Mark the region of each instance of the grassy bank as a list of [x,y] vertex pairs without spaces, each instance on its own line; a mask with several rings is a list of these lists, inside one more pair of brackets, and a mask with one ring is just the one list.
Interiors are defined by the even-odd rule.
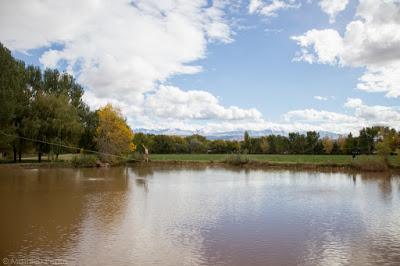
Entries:
[[[350,155],[292,155],[254,154],[242,155],[246,159],[244,161],[256,163],[262,163],[274,165],[305,165],[351,167],[365,163],[371,163],[371,160],[379,160],[377,156],[360,155],[354,161]],[[225,162],[230,155],[222,154],[150,154],[150,160],[155,161],[175,161],[198,162]],[[394,156],[389,157],[389,167],[400,167],[399,163],[395,155]],[[228,160],[230,161],[234,161],[234,157],[233,159]]]
[[[254,154],[246,155],[210,154],[150,154],[150,160],[154,163],[176,163],[180,164],[191,163],[220,163],[239,166],[246,165],[256,167],[274,166],[281,167],[302,167],[311,168],[328,167],[349,168],[364,171],[384,171],[390,168],[395,168],[400,169],[400,160],[395,156],[388,157],[388,163],[384,162],[379,156],[370,156],[362,155],[353,160],[350,155],[282,155],[262,154],[258,155]],[[86,155],[82,156],[69,154],[60,155],[58,162],[52,162],[45,160],[40,164],[36,162],[34,157],[24,157],[22,163],[13,164],[8,162],[9,166],[16,165],[25,166],[23,165],[40,166],[51,166],[55,167],[59,166],[66,167],[70,166],[77,167],[94,167],[98,166],[96,157],[91,155]]]

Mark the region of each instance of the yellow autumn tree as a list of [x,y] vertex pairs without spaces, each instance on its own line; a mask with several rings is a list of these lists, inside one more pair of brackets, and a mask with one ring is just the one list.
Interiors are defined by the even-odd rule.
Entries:
[[333,149],[334,144],[333,140],[328,137],[326,137],[322,139],[322,143],[324,148],[325,153],[327,154],[331,154],[331,153]]
[[131,128],[127,125],[126,121],[122,115],[121,111],[117,108],[112,106],[111,104],[107,104],[98,111],[99,122],[98,126],[96,130],[96,138],[98,149],[102,154],[103,152],[102,159],[106,161],[115,161],[126,155],[130,152],[133,152],[136,148],[132,142],[134,134]]

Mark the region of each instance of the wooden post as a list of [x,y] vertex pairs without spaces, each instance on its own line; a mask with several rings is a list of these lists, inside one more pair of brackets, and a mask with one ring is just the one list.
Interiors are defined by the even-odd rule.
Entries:
[[144,149],[144,159],[146,163],[149,161],[149,153],[147,147],[142,144],[142,146]]

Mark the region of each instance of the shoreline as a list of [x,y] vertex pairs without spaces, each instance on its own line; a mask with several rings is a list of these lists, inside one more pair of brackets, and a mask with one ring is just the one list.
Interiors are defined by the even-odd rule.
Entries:
[[300,163],[280,163],[257,161],[251,161],[247,163],[236,165],[221,161],[200,161],[178,160],[157,160],[155,161],[151,161],[147,163],[138,161],[128,163],[128,165],[149,166],[156,166],[154,167],[163,166],[206,166],[227,167],[241,169],[255,170],[259,169],[284,170],[302,170],[325,171],[335,171],[348,172],[361,173],[365,172],[378,173],[400,173],[400,167],[390,167],[385,170],[362,170],[357,168],[352,165],[324,164]]
[[321,164],[315,163],[292,163],[282,162],[282,163],[262,161],[250,161],[246,163],[235,165],[224,161],[188,160],[154,160],[149,162],[139,161],[129,161],[117,164],[113,164],[108,167],[88,166],[75,166],[69,162],[42,162],[40,163],[36,162],[18,163],[0,163],[0,168],[20,168],[24,169],[47,168],[74,168],[78,169],[87,168],[109,168],[121,166],[155,167],[166,166],[194,166],[192,167],[201,166],[230,167],[232,168],[253,170],[260,169],[285,170],[303,170],[326,171],[336,171],[360,173],[364,172],[389,173],[400,173],[400,167],[389,167],[384,170],[367,170],[359,169],[352,165],[351,164],[343,165],[325,163]]

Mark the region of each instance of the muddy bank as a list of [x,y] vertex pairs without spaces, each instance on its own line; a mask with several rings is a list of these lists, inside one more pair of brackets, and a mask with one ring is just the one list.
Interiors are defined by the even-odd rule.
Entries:
[[[392,167],[382,170],[369,170],[369,171],[358,169],[354,166],[350,164],[346,165],[331,164],[295,163],[279,163],[259,161],[251,161],[241,164],[234,165],[223,161],[186,161],[174,160],[152,161],[147,162],[130,160],[132,161],[109,165],[106,167],[113,167],[126,165],[136,167],[192,167],[201,168],[209,166],[241,169],[261,169],[292,170],[306,170],[325,172],[346,172],[350,173],[367,172],[385,172],[397,174],[400,174],[400,167]],[[103,167],[98,165],[88,166],[76,166],[69,162],[44,162],[40,163],[30,162],[28,163],[1,163],[0,167],[11,168],[24,168],[28,169],[41,168],[94,168],[98,167],[102,168]]]

